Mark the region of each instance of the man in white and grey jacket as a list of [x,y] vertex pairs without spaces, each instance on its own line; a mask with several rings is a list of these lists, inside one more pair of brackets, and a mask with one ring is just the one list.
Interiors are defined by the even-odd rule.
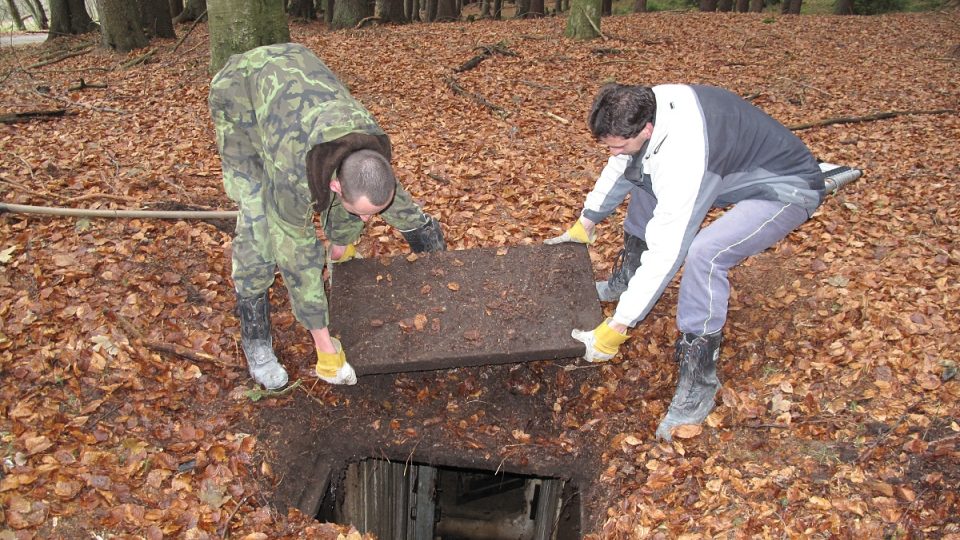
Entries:
[[[591,331],[573,330],[573,337],[585,343],[587,361],[605,361],[614,357],[627,337],[627,330],[643,320],[683,264],[677,311],[678,338],[675,353],[680,372],[674,397],[655,434],[670,441],[672,428],[685,424],[700,424],[714,407],[715,395],[720,386],[716,370],[729,298],[728,272],[734,265],[776,244],[813,214],[824,198],[824,182],[818,163],[804,143],[776,120],[729,91],[713,87],[686,85],[637,86],[610,84],[603,87],[595,98],[588,121],[591,132],[612,154],[586,201],[580,218],[567,232],[547,243],[570,241],[592,243],[595,239],[594,226],[606,218],[630,195],[624,226],[624,248],[609,280],[596,283],[601,301],[619,301],[614,315]],[[700,228],[712,206],[728,209],[704,228]]]

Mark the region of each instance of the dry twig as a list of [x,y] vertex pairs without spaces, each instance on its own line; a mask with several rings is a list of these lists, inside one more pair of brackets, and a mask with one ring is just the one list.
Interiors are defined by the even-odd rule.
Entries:
[[857,117],[838,117],[787,126],[791,131],[796,131],[835,124],[842,124],[867,122],[907,115],[927,115],[954,114],[958,112],[956,109],[939,109],[937,110],[917,110],[889,111],[879,112]]

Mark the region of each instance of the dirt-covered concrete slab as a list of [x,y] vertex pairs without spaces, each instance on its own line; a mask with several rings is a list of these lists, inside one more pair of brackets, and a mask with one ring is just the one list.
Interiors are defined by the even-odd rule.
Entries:
[[487,248],[348,261],[335,267],[330,296],[332,334],[339,337],[357,374],[387,373],[577,357],[583,354],[584,346],[569,336],[572,328],[594,328],[602,319],[588,252],[584,245],[567,244],[558,246],[536,245]]

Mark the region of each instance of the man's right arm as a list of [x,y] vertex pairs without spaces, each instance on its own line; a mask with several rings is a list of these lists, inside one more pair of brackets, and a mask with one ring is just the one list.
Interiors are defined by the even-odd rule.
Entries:
[[628,155],[618,155],[609,158],[593,188],[586,198],[581,216],[593,224],[599,223],[616,210],[631,190],[633,185],[624,178],[624,173],[632,158]]

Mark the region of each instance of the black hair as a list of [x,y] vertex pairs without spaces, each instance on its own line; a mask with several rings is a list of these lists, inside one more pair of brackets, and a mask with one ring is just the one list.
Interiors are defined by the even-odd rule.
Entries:
[[344,200],[352,203],[357,201],[360,197],[366,196],[370,203],[376,206],[386,205],[392,199],[396,186],[396,178],[390,164],[384,156],[373,150],[364,149],[352,153],[343,159],[337,175],[341,186],[341,195]]
[[598,140],[610,136],[625,138],[632,138],[642,131],[648,122],[654,122],[656,110],[656,98],[651,88],[645,86],[629,85],[611,83],[603,86],[595,97],[588,119],[588,125],[594,137]]

